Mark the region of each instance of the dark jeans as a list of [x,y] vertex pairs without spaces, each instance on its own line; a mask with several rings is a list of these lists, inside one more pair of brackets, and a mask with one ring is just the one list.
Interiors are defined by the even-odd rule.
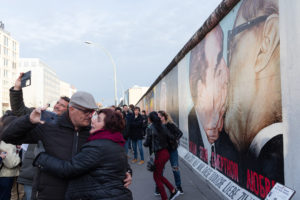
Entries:
[[178,157],[178,153],[177,149],[173,151],[168,152],[170,153],[170,162],[172,169],[175,181],[175,185],[178,187],[181,187],[181,180],[179,166]]
[[16,177],[0,177],[0,199],[3,200],[10,200],[11,196],[11,190],[13,185],[14,179]]
[[142,140],[132,140],[132,144],[134,153],[134,159],[137,159],[137,153],[138,155],[137,150],[137,146],[138,146],[140,154],[141,160],[144,160],[144,156],[143,149]]
[[132,143],[130,138],[128,138],[125,142],[124,148],[125,147],[126,154],[128,154],[128,149],[132,149]]
[[168,198],[165,190],[164,185],[166,185],[170,192],[171,194],[174,189],[173,185],[163,176],[163,170],[166,163],[169,159],[170,156],[168,150],[166,149],[165,149],[158,151],[155,155],[155,159],[154,163],[155,165],[155,170],[153,174],[154,179],[157,186],[160,194],[161,194],[161,199],[163,200],[167,200]]

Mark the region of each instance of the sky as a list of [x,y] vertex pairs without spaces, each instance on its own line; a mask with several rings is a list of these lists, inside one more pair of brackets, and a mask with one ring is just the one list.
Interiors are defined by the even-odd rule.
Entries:
[[[118,98],[122,97],[125,90],[136,85],[149,87],[199,28],[222,0],[147,0],[112,0],[108,1],[100,0],[13,0],[0,0],[0,20],[5,24],[5,28],[20,45],[20,58],[39,58],[56,72],[57,76],[62,80],[74,85],[77,89],[89,92],[93,94],[97,102],[102,102],[106,105],[114,105],[114,90],[113,67],[112,62],[102,48],[106,49],[111,55],[116,65]],[[84,41],[91,41],[93,45],[86,45]]]

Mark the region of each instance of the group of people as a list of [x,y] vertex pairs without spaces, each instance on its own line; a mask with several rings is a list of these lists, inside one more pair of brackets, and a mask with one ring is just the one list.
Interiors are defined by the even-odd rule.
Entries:
[[[24,105],[21,83],[22,72],[14,86],[10,90],[11,111],[7,111],[1,118],[0,129],[0,136],[1,140],[0,147],[0,199],[6,200],[13,199],[13,185],[16,185],[17,199],[58,199],[94,199],[129,200],[133,198],[131,192],[128,188],[132,181],[132,171],[128,161],[128,149],[132,148],[134,152],[134,159],[130,162],[137,163],[138,147],[141,159],[138,164],[144,164],[143,142],[145,138],[144,146],[149,147],[150,153],[155,155],[155,168],[153,175],[156,185],[155,195],[161,195],[162,200],[168,199],[163,184],[167,186],[170,191],[170,199],[175,199],[179,194],[183,194],[178,163],[178,156],[177,147],[182,133],[172,121],[171,117],[164,111],[152,112],[147,116],[144,110],[140,115],[140,107],[129,106],[107,108],[99,110],[92,95],[86,92],[80,91],[73,94],[71,98],[61,97],[55,105],[53,111],[56,117],[42,120],[41,116],[46,112],[46,108],[29,108]],[[163,175],[163,169],[169,159],[175,176],[176,189]]]
[[[140,165],[144,164],[144,154],[142,146],[142,142],[144,137],[145,137],[145,131],[147,127],[148,123],[147,114],[146,116],[146,111],[144,110],[140,113],[140,108],[135,106],[131,104],[129,107],[127,105],[123,105],[122,109],[120,108],[116,108],[116,110],[120,109],[121,110],[126,124],[126,127],[123,132],[123,135],[126,140],[125,148],[126,150],[127,155],[129,150],[133,150],[134,154],[134,159],[130,162],[135,163],[137,163]],[[138,162],[138,150],[140,154],[140,161]]]
[[[53,111],[57,116],[55,121],[51,118],[41,122],[41,114],[45,112],[45,108],[28,108],[24,105],[21,84],[22,73],[17,80],[14,87],[10,89],[10,98],[12,111],[5,114],[1,119],[1,130],[0,128],[1,142],[0,147],[2,164],[0,176],[0,199],[10,199],[12,186],[15,179],[17,177],[18,186],[24,190],[26,196],[24,199],[55,199],[59,200],[68,199],[122,199],[128,200],[132,199],[132,194],[128,187],[131,183],[132,179],[132,171],[128,163],[124,147],[125,141],[121,133],[125,125],[122,115],[110,109],[105,109],[99,110],[92,95],[86,92],[76,92],[70,99],[66,97],[61,97],[54,107]],[[17,145],[22,145],[22,158],[17,153]]]
[[[133,150],[134,156],[130,163],[137,163],[140,165],[144,164],[144,158],[143,145],[149,148],[150,156],[153,154],[155,158],[155,163],[154,161],[155,168],[153,175],[156,184],[155,195],[161,195],[162,200],[167,199],[167,196],[163,184],[167,186],[170,192],[170,199],[175,199],[179,194],[183,194],[183,190],[181,184],[181,180],[178,159],[178,153],[177,149],[182,133],[175,123],[173,121],[170,115],[166,112],[161,110],[157,112],[153,111],[147,115],[145,110],[140,111],[140,108],[132,105],[123,105],[123,108],[111,106],[111,108],[118,112],[122,113],[125,120],[125,128],[123,132],[123,136],[126,141],[125,146],[126,152],[128,156],[129,149]],[[176,188],[174,188],[170,182],[163,176],[163,170],[168,159],[170,161],[175,181]],[[138,150],[140,154],[140,160],[138,163]]]
[[[181,194],[183,194],[181,183],[180,172],[178,166],[178,153],[177,149],[179,142],[179,140],[182,135],[182,133],[176,125],[172,121],[170,116],[164,111],[160,111],[156,112],[154,111],[149,114],[148,119],[150,124],[146,130],[146,139],[144,143],[144,147],[149,147],[150,156],[153,153],[155,157],[154,164],[154,168],[153,177],[156,184],[156,194],[160,194],[162,200],[167,199],[167,195],[165,190],[164,185],[169,189],[170,193],[169,199],[174,199]],[[163,172],[165,165],[168,160],[170,160],[175,180],[176,188],[163,176]]]

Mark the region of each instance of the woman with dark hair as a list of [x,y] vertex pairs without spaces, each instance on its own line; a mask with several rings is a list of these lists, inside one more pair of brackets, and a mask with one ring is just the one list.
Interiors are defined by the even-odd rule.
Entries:
[[144,146],[149,147],[150,154],[155,153],[155,159],[154,163],[155,167],[153,174],[154,179],[159,191],[162,200],[168,200],[167,195],[163,185],[166,185],[169,190],[171,194],[169,198],[170,200],[174,200],[180,193],[163,175],[163,171],[164,167],[170,156],[168,150],[168,140],[175,138],[170,134],[168,130],[162,123],[158,116],[157,112],[151,112],[148,117],[150,125],[147,129],[147,137]]
[[125,200],[132,200],[132,195],[130,190],[124,187],[124,180],[126,176],[126,172],[130,169],[124,147],[125,141],[121,133],[124,128],[125,124],[121,114],[109,109],[102,109],[92,117],[90,136],[87,143],[83,145],[79,153],[74,156],[71,161],[67,161],[58,159],[45,153],[39,154],[33,163],[42,170],[62,178],[70,178],[68,188],[64,199],[96,199]]
[[176,126],[171,117],[167,112],[160,110],[162,111],[158,111],[158,115],[162,122],[167,128],[171,134],[175,137],[175,140],[169,141],[169,145],[172,141],[172,143],[169,147],[170,161],[174,177],[175,181],[175,185],[182,195],[183,193],[183,191],[181,185],[181,180],[179,166],[178,157],[178,153],[177,148],[179,144],[179,141],[183,134],[180,129]]

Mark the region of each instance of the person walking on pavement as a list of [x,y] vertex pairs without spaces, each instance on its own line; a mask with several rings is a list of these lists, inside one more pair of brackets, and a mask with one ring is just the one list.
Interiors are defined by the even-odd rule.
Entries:
[[[130,114],[130,118],[129,122],[130,124],[130,119],[131,121],[133,114],[134,116],[134,110],[135,106],[132,104],[130,104],[128,110],[128,111]],[[133,153],[133,146],[132,141],[130,138],[128,146],[130,150],[131,153]],[[130,133],[129,134],[130,136]]]
[[132,161],[132,163],[136,163],[137,161],[138,154],[137,149],[137,145],[140,153],[140,162],[137,163],[140,164],[144,164],[144,156],[142,140],[143,140],[143,119],[140,113],[140,109],[139,107],[135,107],[134,110],[134,114],[130,120],[129,126],[130,128],[130,137],[132,140],[132,144],[134,152],[134,158]]
[[167,161],[169,160],[168,141],[174,139],[174,137],[162,123],[157,113],[153,111],[149,115],[149,120],[150,124],[147,130],[147,137],[144,143],[144,147],[149,147],[150,156],[153,152],[155,154],[155,158],[154,162],[155,168],[153,174],[154,179],[159,191],[162,200],[167,200],[167,195],[164,186],[165,184],[169,190],[171,194],[169,200],[174,200],[180,193],[163,175],[163,170]]
[[123,132],[123,136],[125,140],[126,140],[125,145],[126,154],[128,155],[128,151],[129,149],[132,150],[131,139],[130,140],[129,129],[129,124],[133,114],[132,113],[129,109],[127,105],[125,105],[127,104],[123,105],[123,116],[125,120],[125,128]]
[[[25,200],[30,200],[31,198],[32,188],[34,177],[37,172],[37,168],[33,167],[32,165],[34,158],[34,149],[36,148],[36,144],[22,144],[23,156],[22,161],[22,165],[20,169],[20,173],[18,178],[17,183],[24,185]],[[25,106],[23,97],[23,93],[21,85],[21,80],[24,73],[20,73],[20,75],[15,82],[15,86],[11,88],[9,92],[10,96],[10,101],[12,112],[12,114],[19,117],[28,114],[32,112],[34,108],[29,108]],[[53,112],[58,115],[62,115],[63,113],[67,111],[68,103],[69,105],[70,98],[66,97],[67,96],[62,96],[57,102],[54,106]]]
[[[64,160],[69,160],[78,152],[81,147],[87,140],[89,136],[90,126],[92,115],[97,108],[98,108],[92,95],[86,92],[78,91],[71,98],[67,111],[60,116],[58,118],[56,123],[46,123],[40,120],[42,109],[38,108],[32,111],[30,114],[20,117],[12,122],[3,132],[2,139],[6,142],[15,144],[20,143],[36,143],[40,140],[44,145],[45,149],[48,154]],[[65,200],[65,194],[68,184],[68,180],[56,177],[48,173],[39,170],[36,176],[33,184],[32,197],[33,200],[37,199],[50,200]],[[127,187],[131,182],[131,175],[127,172],[127,178],[124,180]]]
[[69,161],[65,161],[52,156],[46,153],[40,153],[34,161],[34,165],[39,167],[43,172],[47,172],[61,178],[66,178],[70,179],[65,198],[66,200],[85,199],[93,199],[128,200],[132,200],[132,195],[130,190],[124,187],[123,182],[127,170],[130,169],[124,147],[125,141],[121,133],[122,129],[126,126],[121,113],[118,113],[110,109],[101,109],[98,113],[94,114],[91,126],[90,135],[87,143],[83,145],[79,153],[78,153]]
[[143,136],[147,135],[146,134],[146,129],[148,125],[148,118],[145,110],[141,110],[143,111],[141,113],[143,114],[141,114],[143,119]]
[[180,138],[181,138],[183,134],[179,128],[174,123],[169,114],[164,111],[158,111],[158,115],[162,122],[168,129],[171,134],[174,135],[175,139],[175,144],[171,145],[171,147],[169,147],[170,161],[175,181],[175,184],[177,188],[180,192],[180,194],[184,194],[184,193],[181,186],[181,180],[179,166],[178,157],[178,153],[177,148],[179,144]]

